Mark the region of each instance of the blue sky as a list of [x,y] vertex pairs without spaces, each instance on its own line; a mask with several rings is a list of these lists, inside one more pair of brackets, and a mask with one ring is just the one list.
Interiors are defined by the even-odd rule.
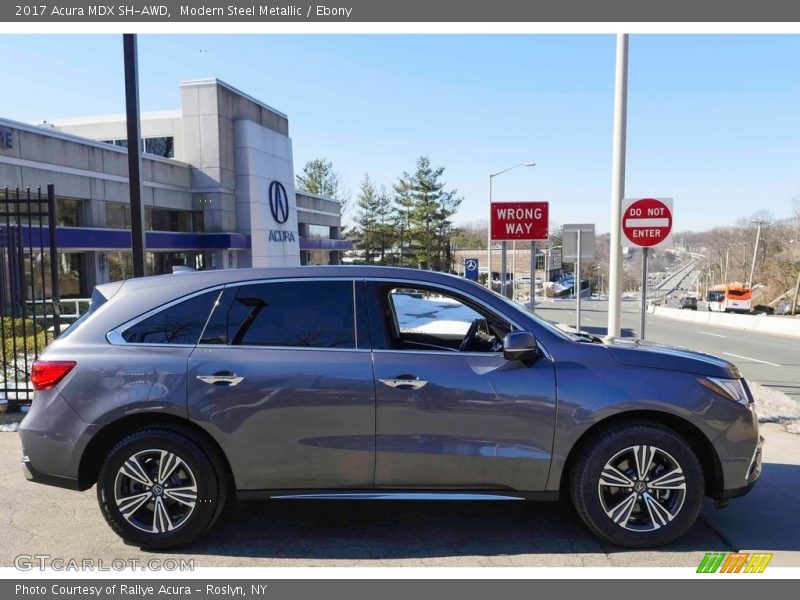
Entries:
[[[485,219],[488,174],[524,160],[538,162],[535,168],[516,170],[495,179],[496,200],[548,200],[552,222],[596,222],[599,232],[609,229],[614,58],[613,35],[434,35],[317,35],[139,36],[141,100],[143,110],[179,108],[179,80],[216,76],[288,114],[297,170],[310,158],[326,157],[334,162],[353,196],[364,173],[388,186],[423,153],[446,168],[445,179],[465,197],[456,222]],[[800,195],[800,35],[742,36],[632,35],[630,52],[627,196],[674,196],[676,230],[709,228],[767,209],[779,218],[790,216],[792,199]],[[30,122],[69,116],[124,112],[121,36],[1,35],[0,44],[5,90],[0,99],[0,116]]]

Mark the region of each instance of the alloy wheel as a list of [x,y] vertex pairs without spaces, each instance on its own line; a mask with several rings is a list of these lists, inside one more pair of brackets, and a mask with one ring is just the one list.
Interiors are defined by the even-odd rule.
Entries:
[[188,520],[195,508],[198,495],[196,479],[189,465],[175,453],[161,449],[148,449],[136,453],[129,457],[119,469],[115,477],[114,494],[116,505],[123,518],[135,528],[148,533],[164,533],[173,531],[181,526]]
[[606,462],[598,481],[598,493],[602,507],[609,519],[622,528],[637,532],[649,532],[668,525],[679,513],[686,497],[686,478],[680,465],[669,453],[653,445],[636,445],[623,449]]

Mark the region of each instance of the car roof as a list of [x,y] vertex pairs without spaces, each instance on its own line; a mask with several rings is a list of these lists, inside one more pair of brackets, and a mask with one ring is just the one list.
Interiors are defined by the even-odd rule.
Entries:
[[334,277],[409,279],[422,282],[454,284],[468,282],[465,278],[445,273],[410,268],[378,266],[322,265],[320,266],[308,266],[228,269],[200,271],[182,271],[170,274],[144,277],[125,280],[121,286],[119,282],[97,285],[99,290],[115,293],[119,290],[132,291],[147,288],[189,288],[200,289],[222,284],[252,280]]

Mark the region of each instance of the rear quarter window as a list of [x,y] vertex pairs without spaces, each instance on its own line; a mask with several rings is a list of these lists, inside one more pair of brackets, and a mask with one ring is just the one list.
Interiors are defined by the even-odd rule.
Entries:
[[159,311],[126,329],[122,334],[123,339],[128,343],[167,344],[174,344],[193,345],[197,343],[215,302],[221,290],[213,290],[185,299]]

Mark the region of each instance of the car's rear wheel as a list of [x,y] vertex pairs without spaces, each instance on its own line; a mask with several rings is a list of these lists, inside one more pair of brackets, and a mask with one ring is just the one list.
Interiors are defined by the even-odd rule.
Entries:
[[221,471],[218,461],[196,441],[173,430],[152,428],[139,431],[125,438],[113,447],[104,461],[98,477],[97,492],[100,507],[106,520],[112,528],[126,543],[146,548],[170,548],[194,541],[208,530],[220,514],[226,495],[225,473]]
[[669,543],[686,532],[696,519],[701,507],[705,487],[702,467],[694,452],[684,439],[668,428],[652,423],[637,421],[617,425],[596,435],[584,446],[570,472],[570,489],[573,503],[579,515],[590,529],[601,538],[622,546],[638,548],[653,547]]

